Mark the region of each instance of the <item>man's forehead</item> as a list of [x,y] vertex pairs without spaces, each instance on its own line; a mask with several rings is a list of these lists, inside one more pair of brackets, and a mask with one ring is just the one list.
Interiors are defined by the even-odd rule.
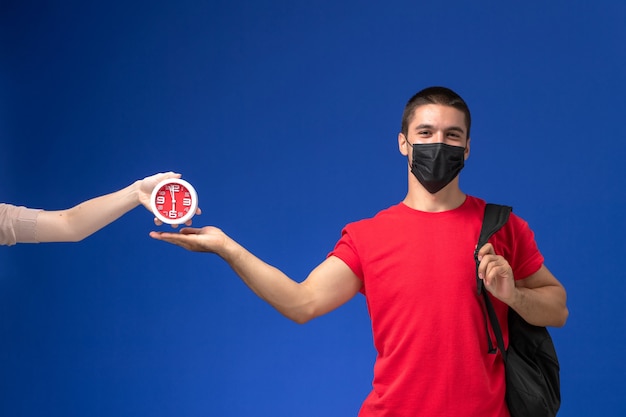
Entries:
[[446,114],[457,114],[464,117],[464,113],[460,110],[454,107],[446,105],[440,104],[434,104],[428,103],[430,104],[423,104],[415,107],[413,111],[413,115],[422,114],[437,114],[441,113]]
[[453,107],[437,104],[425,104],[415,108],[412,115],[410,123],[410,128],[422,124],[432,124],[436,123],[455,124],[461,124],[465,127],[466,122],[464,113],[460,110]]

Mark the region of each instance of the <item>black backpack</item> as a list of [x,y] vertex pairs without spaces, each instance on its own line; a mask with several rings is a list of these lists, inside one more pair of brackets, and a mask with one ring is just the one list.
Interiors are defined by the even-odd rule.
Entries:
[[[475,254],[478,295],[482,295],[490,322],[496,338],[498,349],[501,353],[505,364],[506,382],[506,401],[512,417],[555,417],[561,404],[560,391],[559,363],[552,339],[546,328],[530,325],[513,310],[508,308],[509,348],[505,350],[501,329],[492,304],[483,285],[483,281],[478,278],[478,250],[487,242],[489,238],[507,222],[512,209],[508,206],[486,204],[483,224]],[[488,333],[490,352],[496,352]]]

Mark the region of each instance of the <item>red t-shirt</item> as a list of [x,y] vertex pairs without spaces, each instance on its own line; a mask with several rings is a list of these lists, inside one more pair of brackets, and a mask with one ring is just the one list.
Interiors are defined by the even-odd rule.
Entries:
[[[362,281],[372,325],[374,342],[377,354],[374,370],[373,389],[362,405],[359,416],[428,417],[509,417],[505,397],[504,369],[500,355],[489,354],[484,314],[476,289],[474,253],[482,222],[485,201],[469,196],[459,208],[445,212],[431,213],[414,210],[402,203],[383,210],[374,217],[349,224],[344,228],[341,238],[330,255],[342,259]],[[511,265],[516,279],[523,279],[536,272],[544,262],[526,221],[513,214],[507,224],[490,239],[497,254],[505,257]],[[508,337],[506,322],[507,305],[492,297],[507,342]]]

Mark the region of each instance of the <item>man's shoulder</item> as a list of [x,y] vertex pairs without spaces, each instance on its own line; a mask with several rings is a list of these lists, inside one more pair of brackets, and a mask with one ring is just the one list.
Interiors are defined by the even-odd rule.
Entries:
[[403,214],[403,203],[399,203],[383,209],[372,216],[353,221],[347,224],[344,229],[347,231],[362,231],[371,230],[379,225],[393,221]]
[[406,206],[402,203],[398,203],[381,210],[371,217],[362,219],[354,222],[355,223],[363,223],[367,224],[368,223],[375,222],[388,219],[395,216],[401,215],[406,210]]
[[467,194],[466,197],[465,205],[469,205],[483,209],[486,204],[487,204],[486,200],[483,199],[479,197]]

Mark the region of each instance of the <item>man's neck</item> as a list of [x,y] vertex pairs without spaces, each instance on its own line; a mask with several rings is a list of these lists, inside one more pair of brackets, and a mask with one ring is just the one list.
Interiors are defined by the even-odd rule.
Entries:
[[441,212],[455,209],[462,205],[466,198],[466,195],[460,189],[458,185],[458,178],[444,188],[435,194],[431,194],[418,183],[409,185],[409,190],[403,202],[407,206],[419,211],[428,212]]

